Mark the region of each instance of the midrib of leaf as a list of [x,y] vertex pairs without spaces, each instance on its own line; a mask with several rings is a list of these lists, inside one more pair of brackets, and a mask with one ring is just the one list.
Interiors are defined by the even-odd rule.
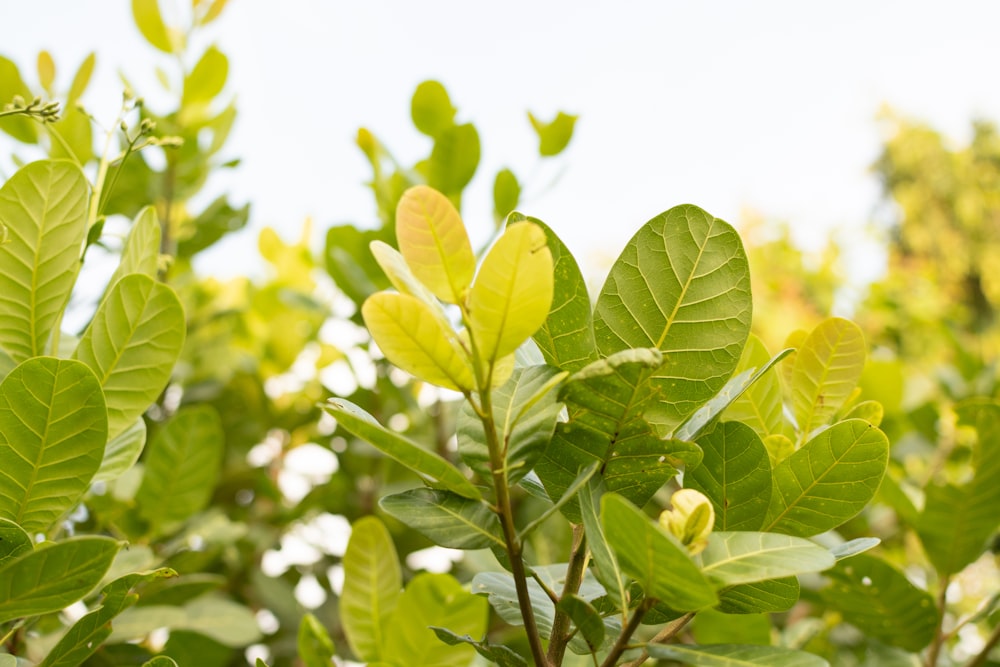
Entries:
[[476,532],[484,535],[497,544],[502,547],[505,547],[506,543],[494,535],[483,529],[483,527],[469,520],[458,513],[440,504],[439,503],[438,508],[471,528]]
[[455,292],[455,278],[453,274],[452,268],[447,260],[447,255],[444,249],[440,236],[431,216],[424,201],[420,201],[422,216],[428,224],[435,246],[448,280],[448,285],[452,293],[453,298],[457,304],[460,295]]
[[[656,347],[662,349],[662,346],[673,324],[676,315],[684,303],[684,299],[689,288],[694,279],[695,269],[699,266],[704,250],[710,239],[712,230],[714,226],[715,219],[714,218],[710,224],[703,243],[699,245],[697,257],[692,265],[692,270],[685,280],[681,287],[681,291],[677,299],[658,340],[656,342]],[[675,267],[671,260],[670,266],[677,278],[680,278]],[[650,294],[655,293],[650,288]],[[665,242],[665,237],[661,236]]]

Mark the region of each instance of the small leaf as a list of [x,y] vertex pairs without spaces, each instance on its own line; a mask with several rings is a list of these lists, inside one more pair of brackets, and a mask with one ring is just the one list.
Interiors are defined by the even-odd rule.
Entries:
[[297,642],[298,655],[306,667],[328,667],[332,662],[335,652],[335,647],[331,638],[318,619],[311,612],[303,615],[299,626]]
[[324,409],[333,416],[344,429],[373,445],[377,449],[426,479],[432,485],[455,493],[466,498],[477,500],[481,498],[481,494],[476,487],[469,482],[459,470],[445,459],[413,442],[401,435],[382,426],[369,414],[359,407],[343,399],[331,399],[324,405]]
[[505,547],[497,515],[482,501],[474,501],[449,492],[429,489],[413,489],[408,491],[383,497],[379,504],[383,510],[409,527],[421,533],[440,546],[459,549],[480,549],[494,546]]
[[182,97],[182,107],[187,107],[201,105],[207,105],[223,90],[228,74],[228,57],[214,46],[210,46],[205,52],[185,79]]
[[567,147],[572,137],[575,124],[579,116],[570,115],[560,111],[552,121],[547,123],[540,120],[529,111],[529,119],[540,140],[539,154],[546,157],[557,155]]
[[808,540],[774,533],[717,531],[710,534],[707,548],[702,553],[702,573],[727,585],[744,584],[808,573],[819,572],[832,567],[835,562],[833,555],[826,549]]
[[387,636],[391,631],[389,620],[400,596],[402,581],[397,553],[387,530],[377,518],[369,516],[359,520],[352,526],[352,533],[343,561],[345,577],[339,608],[343,630],[354,654],[361,660],[372,662],[382,660]]
[[446,89],[442,84],[436,81],[430,80],[419,84],[412,98],[411,107],[411,117],[416,128],[421,132],[433,138],[437,137],[448,128],[454,125],[454,118],[457,110],[452,104]]
[[804,537],[815,535],[837,527],[860,512],[874,496],[878,489],[887,467],[889,446],[887,438],[880,430],[861,420],[847,420],[839,423],[821,432],[773,469],[774,486],[765,524],[765,530]]
[[67,97],[65,107],[72,108],[77,100],[84,94],[90,81],[96,62],[96,56],[94,52],[90,52],[86,57],[79,67],[74,77],[69,91]]
[[479,164],[481,150],[478,132],[471,123],[446,127],[436,138],[428,164],[428,185],[449,196],[457,199],[462,191],[472,179]]
[[504,168],[497,172],[494,182],[493,190],[494,210],[494,216],[498,221],[502,221],[513,211],[517,208],[520,199],[521,187],[515,175],[510,169]]
[[602,500],[602,524],[608,540],[615,552],[622,569],[641,585],[647,596],[658,600],[678,611],[693,611],[715,605],[717,601],[715,588],[694,563],[683,546],[663,531],[633,505],[620,496],[608,493]]
[[167,27],[164,22],[161,15],[158,0],[132,0],[132,9],[134,20],[141,33],[150,44],[161,51],[170,54],[174,53],[176,49]]
[[673,660],[684,664],[702,667],[829,667],[829,663],[821,657],[801,651],[780,647],[726,644],[714,645],[668,645],[651,643],[646,647],[650,656],[658,659]]
[[468,300],[470,331],[480,358],[493,361],[512,353],[538,330],[546,320],[552,303],[554,285],[552,259],[544,232],[531,222],[521,222],[508,227],[487,254],[473,284]]
[[527,662],[511,649],[503,645],[489,644],[485,639],[477,641],[473,639],[468,635],[459,635],[449,629],[431,626],[431,628],[440,640],[450,645],[456,645],[460,643],[471,644],[483,658],[501,667],[527,667]]
[[44,90],[51,95],[52,89],[56,74],[55,64],[51,55],[48,51],[43,50],[38,52],[37,61],[37,67],[39,82]]

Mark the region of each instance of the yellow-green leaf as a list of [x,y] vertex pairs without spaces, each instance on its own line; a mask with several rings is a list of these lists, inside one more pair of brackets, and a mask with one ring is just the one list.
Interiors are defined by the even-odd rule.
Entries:
[[373,338],[387,358],[398,367],[427,382],[458,391],[471,390],[475,384],[471,367],[467,356],[458,342],[455,332],[446,327],[439,318],[424,301],[411,295],[386,292],[379,292],[368,298],[362,307],[363,318]]
[[143,37],[154,47],[166,53],[175,53],[175,47],[169,31],[163,20],[160,10],[158,0],[132,0],[132,9],[135,22]]
[[521,222],[510,226],[491,249],[483,262],[469,297],[470,329],[480,357],[485,360],[492,361],[511,353],[540,328],[547,318],[552,301],[554,287],[552,258],[544,233],[540,227],[529,222]]
[[450,303],[458,303],[472,281],[475,271],[475,259],[467,232],[458,211],[447,197],[432,188],[425,186],[415,186],[404,193],[398,204],[396,216],[396,232],[400,251],[416,277],[441,300]]
[[210,46],[204,53],[189,75],[185,78],[182,102],[183,106],[207,104],[223,90],[228,74],[228,57],[214,46]]
[[43,50],[38,53],[37,60],[37,68],[40,82],[43,88],[51,94],[51,89],[55,79],[55,64],[50,52]]
[[800,442],[806,440],[813,430],[828,423],[852,393],[858,384],[864,367],[866,351],[863,333],[855,323],[839,318],[828,318],[818,325],[805,339],[795,355],[791,378],[792,405],[800,436]]

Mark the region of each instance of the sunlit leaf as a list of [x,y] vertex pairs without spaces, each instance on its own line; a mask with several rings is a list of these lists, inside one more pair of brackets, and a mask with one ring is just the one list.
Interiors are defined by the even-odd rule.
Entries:
[[128,428],[107,443],[100,468],[93,478],[92,482],[111,481],[121,476],[135,464],[142,452],[146,442],[147,433],[144,419],[140,417]]
[[797,578],[793,577],[783,578],[738,585],[726,588],[719,592],[720,603],[717,609],[728,614],[749,614],[788,611],[799,599],[800,588]]
[[[14,95],[19,95],[26,101],[33,100],[33,93],[22,77],[16,63],[6,57],[0,56],[0,102],[0,108],[11,102]],[[38,141],[38,132],[36,123],[32,119],[19,115],[0,118],[0,129],[22,143],[33,144]]]
[[9,561],[33,549],[34,545],[29,535],[16,523],[7,519],[0,519],[0,569]]
[[823,571],[833,566],[835,562],[833,555],[826,549],[808,540],[774,533],[717,531],[710,534],[707,547],[702,553],[702,573],[726,585],[736,585],[786,577],[794,575]]
[[423,488],[411,490],[383,497],[379,503],[383,510],[409,527],[419,532],[441,546],[459,549],[478,549],[496,546],[503,548],[505,544],[497,516],[486,503],[465,498],[449,492]]
[[48,51],[44,50],[38,52],[37,61],[37,69],[39,82],[44,89],[51,94],[52,87],[55,79],[56,73],[55,64],[51,55]]
[[181,103],[183,108],[194,105],[206,105],[222,91],[228,75],[228,57],[214,46],[210,46],[204,53],[185,79]]
[[161,15],[158,0],[132,0],[132,11],[135,22],[141,33],[150,44],[161,51],[169,54],[175,52],[177,48]]
[[142,209],[136,216],[123,245],[120,261],[108,283],[109,288],[114,286],[120,279],[130,274],[137,273],[143,274],[155,279],[159,270],[159,264],[161,237],[161,227],[155,209],[151,205]]
[[829,667],[829,663],[821,657],[801,651],[781,647],[725,644],[717,645],[671,645],[650,643],[646,649],[653,658],[672,660],[685,664],[701,667]]
[[90,52],[85,58],[77,70],[70,87],[66,101],[66,107],[71,108],[74,104],[85,92],[89,84],[96,62],[96,56],[94,52]]
[[388,634],[392,631],[388,624],[401,594],[402,580],[397,554],[388,531],[377,518],[369,516],[355,522],[343,561],[345,578],[339,604],[340,616],[344,632],[354,654],[362,660],[371,662],[383,659]]
[[539,138],[539,154],[546,157],[557,155],[567,147],[572,137],[575,124],[578,117],[574,115],[570,115],[560,111],[552,121],[548,122],[541,121],[532,113],[528,113],[529,119]]
[[412,98],[411,105],[411,117],[416,128],[421,132],[433,138],[437,137],[445,130],[454,125],[454,118],[457,110],[452,104],[446,89],[442,84],[436,81],[430,80],[419,84]]
[[303,615],[299,627],[297,641],[298,655],[306,667],[328,667],[332,662],[336,650],[332,640],[326,630],[317,618],[311,612]]
[[[774,369],[765,373],[725,410],[722,419],[740,421],[751,427],[762,439],[772,434],[781,432],[784,421],[782,411],[782,395],[778,371]],[[752,333],[749,337],[737,368],[738,372],[751,368],[761,368],[768,364],[770,356],[762,341]],[[791,360],[786,357],[781,367],[791,366]]]
[[456,198],[462,192],[472,179],[479,164],[481,148],[478,132],[473,124],[462,124],[448,127],[442,130],[436,138],[428,164],[427,180],[429,185],[443,193]]
[[493,190],[494,210],[494,216],[499,221],[504,220],[510,213],[516,209],[520,200],[521,187],[514,173],[507,167],[497,172],[494,182]]

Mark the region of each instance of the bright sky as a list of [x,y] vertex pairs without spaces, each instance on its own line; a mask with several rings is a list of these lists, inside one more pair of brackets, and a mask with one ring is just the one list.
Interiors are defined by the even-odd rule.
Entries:
[[[463,120],[476,122],[483,140],[483,163],[464,207],[468,224],[483,231],[490,223],[492,176],[500,166],[511,166],[530,187],[520,210],[548,222],[586,264],[613,257],[641,223],[675,204],[691,202],[734,224],[748,207],[770,218],[788,220],[807,242],[826,229],[857,229],[871,219],[879,189],[867,170],[879,149],[878,110],[883,103],[964,139],[973,116],[1000,120],[1000,89],[993,76],[1000,59],[1000,3],[846,0],[832,4],[771,0],[702,2],[618,0],[471,2],[459,0],[396,1],[234,0],[207,37],[231,57],[229,91],[237,96],[240,116],[229,150],[244,161],[237,172],[215,186],[229,189],[235,202],[253,201],[253,227],[273,226],[292,239],[305,216],[313,216],[319,231],[334,223],[370,224],[376,215],[364,183],[370,171],[353,142],[358,126],[370,127],[405,163],[418,159],[428,144],[409,123],[409,98],[419,81],[435,77],[447,86]],[[54,54],[63,87],[87,51],[97,49],[99,74],[86,100],[111,123],[120,96],[119,69],[155,101],[153,67],[174,65],[143,46],[131,22],[128,0],[0,1],[0,53],[16,60],[32,81],[36,51],[44,47]],[[540,164],[525,113],[528,108],[544,119],[562,110],[582,116],[566,157]],[[255,241],[249,236],[234,246],[251,261]],[[166,10],[186,0],[160,0]]]

